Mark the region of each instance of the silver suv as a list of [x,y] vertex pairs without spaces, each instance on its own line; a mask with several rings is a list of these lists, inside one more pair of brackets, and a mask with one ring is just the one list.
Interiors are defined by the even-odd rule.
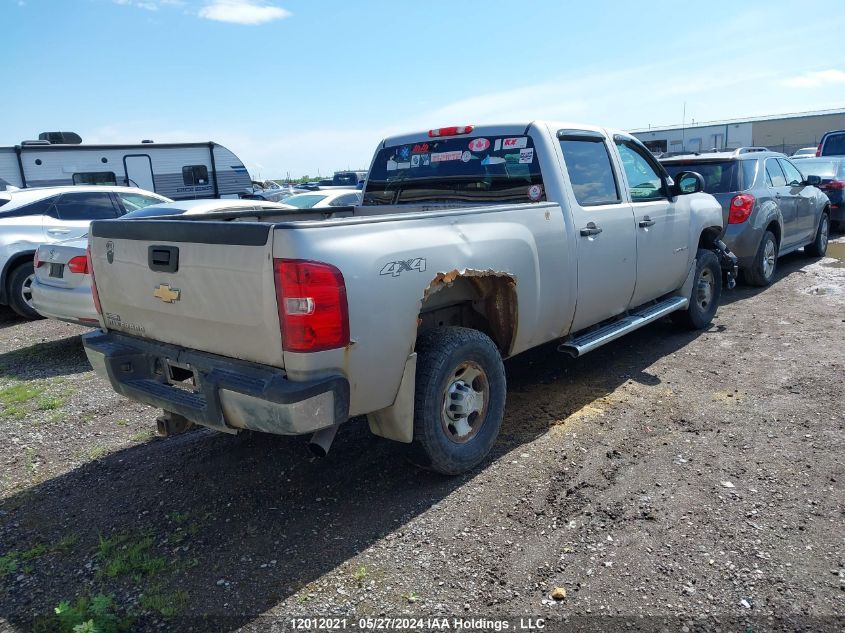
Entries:
[[87,233],[90,222],[96,219],[117,218],[130,211],[171,200],[137,188],[109,186],[66,186],[0,191],[0,304],[8,305],[21,316],[30,319],[41,318],[32,306],[31,285],[34,273],[33,256],[39,244],[78,238]]
[[670,175],[675,178],[679,173],[693,171],[703,176],[705,192],[712,194],[722,204],[725,230],[723,240],[736,256],[745,281],[751,285],[766,286],[773,282],[777,258],[802,247],[809,256],[822,256],[826,252],[830,221],[830,201],[816,186],[822,181],[816,176],[804,176],[785,155],[762,148],[747,147],[728,152],[717,152],[678,156],[660,160]]

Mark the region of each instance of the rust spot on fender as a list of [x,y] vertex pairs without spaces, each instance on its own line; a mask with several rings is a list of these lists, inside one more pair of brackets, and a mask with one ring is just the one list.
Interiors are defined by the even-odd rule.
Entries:
[[[505,357],[509,354],[518,325],[517,284],[515,276],[510,272],[491,269],[482,270],[466,268],[437,273],[425,290],[422,297],[421,306],[433,295],[450,287],[459,279],[470,283],[475,290],[483,307],[483,313],[489,324],[491,335]],[[418,318],[418,325],[422,322]]]

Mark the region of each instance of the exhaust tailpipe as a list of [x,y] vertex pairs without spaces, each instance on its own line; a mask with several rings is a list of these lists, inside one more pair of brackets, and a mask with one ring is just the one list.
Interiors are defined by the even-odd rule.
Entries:
[[335,425],[316,431],[312,436],[309,442],[309,447],[312,453],[319,457],[325,457],[328,453],[332,443],[336,435],[339,425]]

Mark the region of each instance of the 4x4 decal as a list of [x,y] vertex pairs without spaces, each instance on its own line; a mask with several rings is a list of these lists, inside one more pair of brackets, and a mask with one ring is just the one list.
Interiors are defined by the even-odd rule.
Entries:
[[407,260],[401,260],[387,263],[381,270],[379,274],[382,275],[390,275],[395,277],[399,276],[402,272],[415,270],[419,272],[424,272],[426,269],[426,259],[417,257]]

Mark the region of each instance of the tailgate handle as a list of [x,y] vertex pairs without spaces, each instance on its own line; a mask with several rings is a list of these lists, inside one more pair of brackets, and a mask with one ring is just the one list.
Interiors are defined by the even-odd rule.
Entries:
[[151,270],[161,272],[175,272],[178,270],[179,258],[179,248],[174,246],[154,245],[148,248],[148,265]]

